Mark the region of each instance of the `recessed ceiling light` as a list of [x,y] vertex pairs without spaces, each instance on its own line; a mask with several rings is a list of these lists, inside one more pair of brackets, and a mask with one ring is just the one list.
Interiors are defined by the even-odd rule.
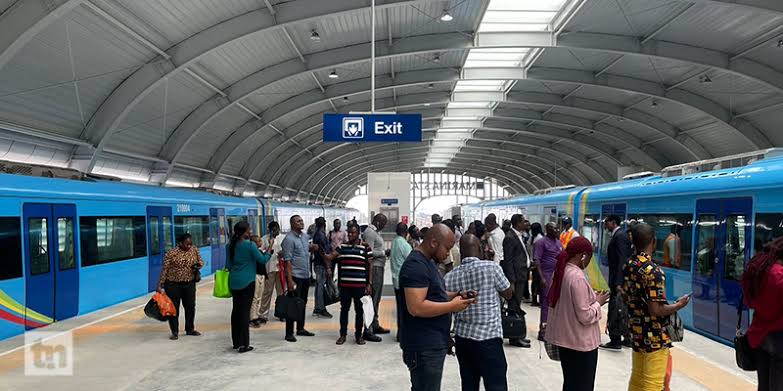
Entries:
[[336,71],[337,70],[332,70],[330,74],[329,73],[329,78],[335,79],[339,78],[339,76]]
[[453,16],[446,10],[444,8],[444,12],[440,18],[441,21],[448,22],[453,20]]
[[311,34],[310,39],[315,42],[320,42],[321,39],[319,34],[318,33],[314,28],[311,32]]

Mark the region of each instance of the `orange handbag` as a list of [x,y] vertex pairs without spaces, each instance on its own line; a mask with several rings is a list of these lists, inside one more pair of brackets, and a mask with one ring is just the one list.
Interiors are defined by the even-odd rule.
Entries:
[[177,315],[177,311],[171,299],[164,293],[159,292],[154,294],[152,298],[158,304],[159,310],[162,316],[167,317],[171,316],[172,317]]

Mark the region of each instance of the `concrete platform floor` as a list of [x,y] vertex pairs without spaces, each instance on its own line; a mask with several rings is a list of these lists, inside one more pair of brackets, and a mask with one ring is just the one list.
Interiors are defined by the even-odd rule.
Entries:
[[[177,342],[168,340],[168,325],[145,318],[142,309],[149,296],[129,301],[94,313],[47,327],[45,331],[72,331],[74,343],[74,376],[24,376],[24,338],[20,336],[0,342],[0,389],[9,390],[216,390],[409,390],[408,372],[401,359],[401,353],[392,336],[386,335],[382,343],[358,346],[350,339],[343,347],[334,344],[338,334],[338,305],[329,307],[335,318],[329,320],[313,318],[308,310],[307,328],[317,334],[313,338],[300,337],[296,344],[283,341],[284,324],[274,321],[250,332],[255,351],[240,355],[231,349],[229,322],[231,300],[211,297],[212,281],[203,281],[198,290],[196,326],[204,335],[200,337],[181,336]],[[674,364],[672,390],[755,390],[755,374],[741,372],[733,366],[733,349],[688,332],[683,343],[673,350]],[[506,346],[509,388],[513,390],[561,390],[562,382],[559,364],[548,359],[542,345],[535,341],[531,350]],[[626,390],[630,369],[631,350],[625,349],[621,352],[600,352],[596,390]],[[447,357],[442,390],[459,390],[459,375],[456,357]],[[381,324],[394,327],[394,298],[385,298],[381,306]],[[527,318],[531,336],[537,331],[538,308],[529,307]]]

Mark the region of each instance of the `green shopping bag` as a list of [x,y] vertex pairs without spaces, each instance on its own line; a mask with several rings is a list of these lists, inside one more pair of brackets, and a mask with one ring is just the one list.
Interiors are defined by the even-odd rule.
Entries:
[[220,298],[228,298],[232,297],[231,291],[229,287],[229,273],[228,269],[221,269],[216,271],[215,275],[214,280],[213,296]]
[[592,288],[596,291],[609,291],[610,289],[607,282],[602,273],[598,264],[597,257],[593,256],[593,258],[587,267],[585,272]]

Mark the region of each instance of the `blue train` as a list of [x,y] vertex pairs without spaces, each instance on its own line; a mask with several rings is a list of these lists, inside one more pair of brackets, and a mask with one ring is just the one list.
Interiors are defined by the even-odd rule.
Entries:
[[717,170],[687,175],[655,176],[594,186],[563,189],[547,194],[492,201],[463,206],[463,219],[470,221],[494,212],[501,220],[520,212],[532,222],[560,222],[564,216],[575,216],[574,225],[582,235],[592,240],[596,249],[595,255],[605,276],[608,272],[606,250],[609,238],[603,227],[603,218],[615,213],[629,222],[633,220],[647,222],[656,228],[658,244],[655,259],[661,263],[666,273],[667,294],[670,300],[693,291],[692,303],[681,312],[684,323],[689,329],[724,343],[730,343],[734,337],[741,297],[740,278],[753,253],[770,240],[783,235],[783,158],[768,158],[737,168]]
[[0,174],[0,316],[0,339],[77,315],[86,313],[148,293],[156,288],[163,255],[174,245],[174,238],[182,233],[189,232],[205,261],[204,276],[225,266],[225,247],[232,225],[241,220],[249,221],[255,233],[263,233],[268,221],[279,221],[285,232],[289,227],[288,218],[297,213],[310,223],[318,216],[347,220],[359,214],[356,210],[276,202],[270,200],[221,196],[201,191],[164,188],[105,181],[91,182]]

